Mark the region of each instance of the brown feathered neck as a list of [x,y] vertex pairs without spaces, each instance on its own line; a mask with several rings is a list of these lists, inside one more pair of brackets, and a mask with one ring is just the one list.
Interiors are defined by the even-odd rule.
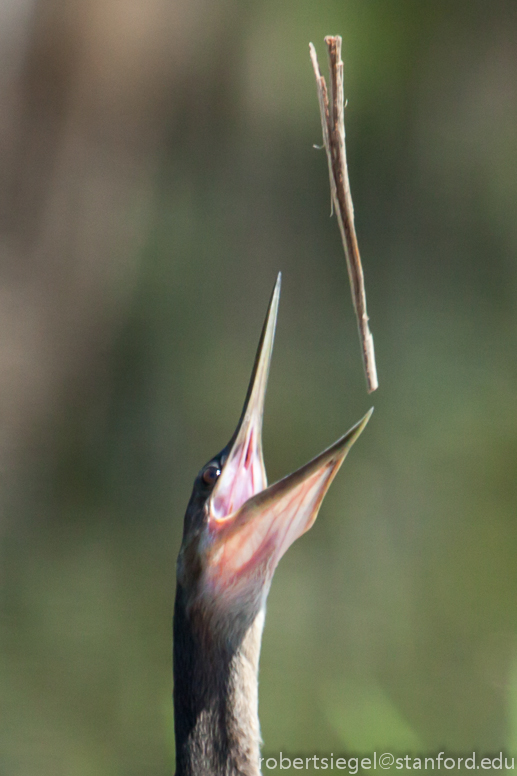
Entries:
[[178,584],[174,615],[174,695],[176,751],[176,776],[259,776],[260,736],[258,713],[258,664],[264,616],[263,607],[251,617],[233,618],[231,630],[218,628],[205,614],[201,608],[190,608],[185,590]]

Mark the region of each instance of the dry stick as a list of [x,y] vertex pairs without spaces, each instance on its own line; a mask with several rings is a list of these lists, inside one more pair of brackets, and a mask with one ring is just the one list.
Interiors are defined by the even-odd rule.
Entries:
[[374,392],[378,386],[373,339],[368,324],[364,279],[355,229],[353,207],[350,190],[345,146],[343,68],[341,57],[341,48],[342,40],[340,36],[328,36],[324,39],[328,49],[330,77],[330,106],[325,78],[321,74],[314,45],[310,43],[310,54],[316,79],[324,143],[327,154],[332,200],[338,221],[346,258],[353,302],[357,319],[362,348],[362,353],[368,392]]

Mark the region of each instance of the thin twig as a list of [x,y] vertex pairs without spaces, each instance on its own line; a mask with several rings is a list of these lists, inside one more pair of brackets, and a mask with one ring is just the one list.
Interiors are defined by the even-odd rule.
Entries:
[[330,103],[325,79],[321,74],[314,45],[310,43],[310,54],[316,80],[324,144],[327,154],[332,201],[337,216],[346,258],[353,302],[358,324],[362,348],[362,353],[368,392],[374,392],[378,386],[373,339],[369,329],[363,273],[354,223],[354,215],[350,189],[345,146],[343,75],[343,63],[341,59],[341,48],[342,40],[340,36],[326,36],[325,41],[328,50],[330,78]]

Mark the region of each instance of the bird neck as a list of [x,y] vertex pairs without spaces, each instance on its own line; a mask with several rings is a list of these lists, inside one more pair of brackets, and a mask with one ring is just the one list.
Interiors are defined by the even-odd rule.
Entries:
[[264,612],[262,608],[250,623],[233,622],[231,637],[218,629],[207,625],[206,618],[186,610],[184,590],[178,585],[174,616],[174,694],[176,757],[176,776],[260,776],[260,733],[258,715],[258,667]]

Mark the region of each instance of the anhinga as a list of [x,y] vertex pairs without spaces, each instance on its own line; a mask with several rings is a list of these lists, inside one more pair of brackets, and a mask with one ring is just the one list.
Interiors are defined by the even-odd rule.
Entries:
[[202,468],[195,481],[185,518],[183,538],[177,565],[177,588],[174,616],[174,691],[177,776],[258,776],[260,770],[257,674],[266,600],[276,565],[289,546],[314,523],[324,496],[350,448],[365,427],[372,411],[333,445],[300,469],[268,488],[261,442],[263,408],[274,337],[280,290],[279,276],[268,309],[244,406],[238,426],[228,445]]

